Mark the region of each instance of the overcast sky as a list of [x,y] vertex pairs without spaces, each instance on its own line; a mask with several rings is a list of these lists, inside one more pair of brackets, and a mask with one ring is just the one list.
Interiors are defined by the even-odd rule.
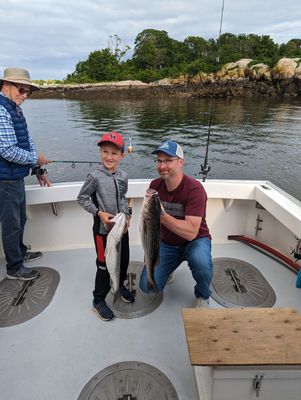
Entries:
[[[221,17],[222,0],[93,0],[1,0],[0,26],[1,30],[1,54],[0,58],[1,76],[5,67],[14,66],[28,68],[32,79],[62,79],[75,70],[77,62],[86,60],[91,51],[103,49],[108,46],[109,36],[116,34],[121,38],[124,45],[128,45],[133,49],[136,35],[146,29],[166,30],[171,38],[182,41],[188,36],[199,36],[206,39],[218,37]],[[225,0],[222,32],[268,35],[277,43],[284,43],[293,38],[301,38],[301,0]]]

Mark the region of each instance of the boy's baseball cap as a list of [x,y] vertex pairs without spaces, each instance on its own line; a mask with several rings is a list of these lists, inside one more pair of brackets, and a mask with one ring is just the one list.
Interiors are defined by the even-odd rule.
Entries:
[[114,144],[117,148],[123,152],[124,152],[124,142],[123,137],[119,133],[112,131],[113,132],[109,132],[103,135],[100,140],[97,144],[100,146],[105,143],[108,142]]
[[181,159],[185,158],[184,157],[183,150],[181,146],[177,143],[173,141],[169,140],[163,142],[150,154],[157,154],[160,152],[166,153],[168,155],[172,157],[177,157]]

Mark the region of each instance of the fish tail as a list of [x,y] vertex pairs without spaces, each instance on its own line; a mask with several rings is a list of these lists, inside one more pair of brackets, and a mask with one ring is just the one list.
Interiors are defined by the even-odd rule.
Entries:
[[159,293],[159,291],[156,283],[153,277],[152,276],[148,276],[147,283],[148,281],[148,287],[150,287],[154,290],[155,290],[158,295]]
[[117,298],[121,297],[120,296],[120,290],[118,289],[113,293],[111,294],[113,294],[113,298],[112,305],[114,306],[116,302]]

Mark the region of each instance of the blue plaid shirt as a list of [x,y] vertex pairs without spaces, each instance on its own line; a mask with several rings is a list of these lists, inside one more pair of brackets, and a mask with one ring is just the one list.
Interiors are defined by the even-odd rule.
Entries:
[[[4,107],[0,105],[0,154],[5,160],[19,164],[27,164],[34,165],[37,163],[38,157],[36,149],[32,139],[29,135],[30,150],[28,151],[20,148],[17,145],[18,142],[16,137],[14,127],[11,116],[8,112]],[[4,95],[1,91],[0,95]],[[18,105],[17,108],[21,109]]]

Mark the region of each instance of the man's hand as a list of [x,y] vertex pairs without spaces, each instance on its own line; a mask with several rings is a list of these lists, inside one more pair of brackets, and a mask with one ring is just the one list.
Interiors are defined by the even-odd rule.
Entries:
[[48,179],[48,175],[46,174],[44,175],[36,175],[38,181],[40,185],[40,186],[44,187],[48,187],[52,186],[52,184],[50,180]]
[[161,215],[162,216],[166,214],[165,208],[164,207],[161,201],[160,201]]
[[47,159],[45,155],[44,154],[40,154],[39,156],[38,154],[38,159],[37,164],[40,166],[45,165],[49,163],[51,163],[51,161]]

